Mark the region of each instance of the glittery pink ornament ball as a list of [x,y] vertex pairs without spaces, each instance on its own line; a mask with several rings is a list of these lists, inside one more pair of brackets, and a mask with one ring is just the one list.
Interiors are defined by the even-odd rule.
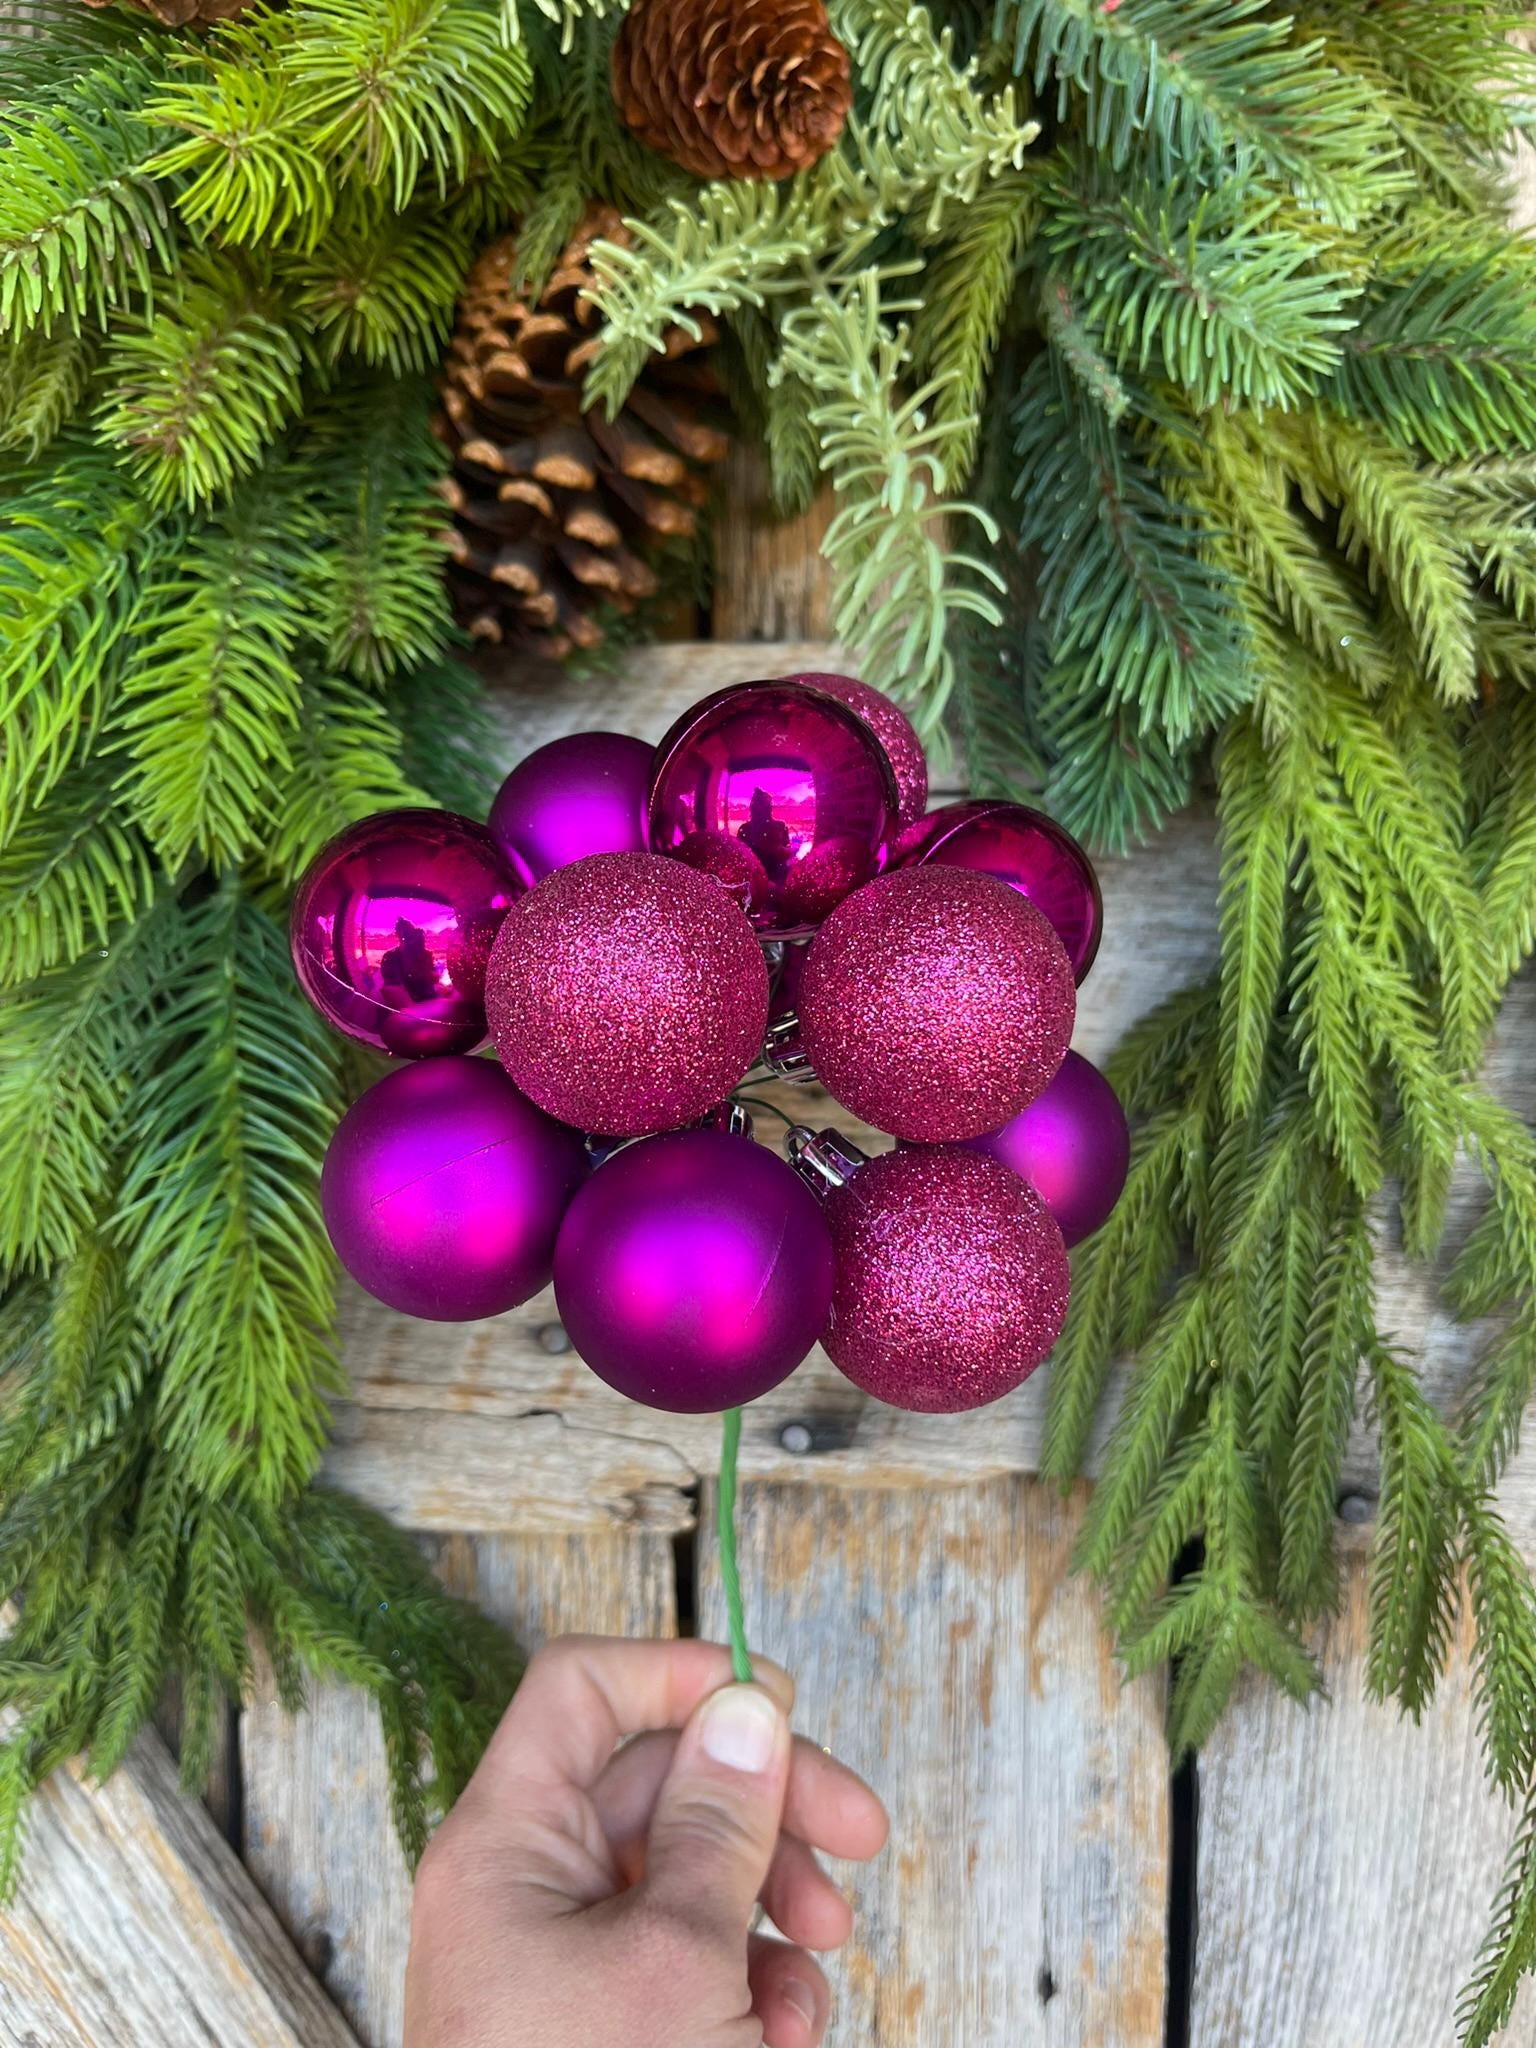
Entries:
[[1048,919],[1005,883],[961,869],[919,866],[878,878],[837,907],[813,942],[805,964],[798,1005],[804,1047],[816,1076],[838,1101],[877,1128],[907,1139],[935,1142],[976,1137],[1006,1122],[1042,1091],[1063,1062],[1075,1020],[1075,988],[1070,961]]
[[764,873],[768,889],[754,893],[750,919],[765,938],[808,934],[840,899],[885,868],[896,836],[898,793],[890,762],[867,722],[839,700],[792,680],[762,680],[735,685],[709,695],[682,715],[657,746],[649,804],[649,844],[657,852],[675,856],[686,846],[697,863],[705,837],[748,848]]
[[996,1160],[958,1148],[937,1147],[883,1154],[862,1166],[826,1199],[825,1212],[838,1265],[832,1308],[823,1343],[834,1363],[856,1385],[892,1406],[921,1412],[954,1413],[992,1403],[1023,1381],[1047,1355],[1060,1333],[1069,1300],[1070,1267],[1060,1230],[1036,1192]]
[[342,1033],[393,1056],[420,1057],[467,1053],[485,1038],[484,977],[491,946],[508,908],[522,888],[485,827],[451,812],[407,807],[366,817],[338,834],[317,855],[295,892],[290,921],[291,954],[303,992],[324,1018]]
[[487,1014],[498,1057],[517,1085],[547,1113],[582,1130],[618,1137],[668,1131],[701,1116],[735,1087],[758,1055],[768,1009],[768,977],[760,945],[742,911],[716,881],[675,861],[644,853],[610,853],[585,858],[552,873],[513,908],[493,948],[486,983]]
[[901,827],[910,826],[925,813],[928,794],[928,767],[923,746],[912,723],[891,696],[858,679],[836,673],[804,672],[787,679],[836,697],[867,722],[882,746],[891,765],[898,792],[898,816]]

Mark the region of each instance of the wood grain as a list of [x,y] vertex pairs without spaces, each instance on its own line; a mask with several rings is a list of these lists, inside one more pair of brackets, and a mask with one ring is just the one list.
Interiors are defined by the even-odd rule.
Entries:
[[[1220,1727],[1199,1764],[1199,1896],[1192,2048],[1445,2048],[1455,2040],[1453,2008],[1486,1926],[1514,1821],[1484,1784],[1464,1624],[1453,1668],[1420,1724],[1363,1699],[1366,1611],[1364,1572],[1349,1575],[1342,1610],[1321,1638],[1322,1665],[1333,1702],[1302,1712],[1272,1689],[1249,1686]],[[1527,1981],[1505,2038],[1511,2045],[1536,2040],[1536,1986]]]
[[[317,1688],[304,1715],[292,1719],[282,1709],[265,1672],[241,1721],[246,1862],[316,1975],[369,2048],[397,2048],[403,2028],[403,1977],[409,1930],[410,1882],[390,1821],[383,1750],[373,1706],[361,1692],[334,1686]],[[530,1651],[549,1634],[578,1630],[631,1635],[675,1634],[675,1587],[671,1544],[658,1534],[638,1531],[571,1537],[450,1538],[438,1556],[438,1570],[454,1588],[506,1623]]]
[[820,546],[837,508],[833,492],[824,490],[802,516],[780,519],[772,506],[765,459],[752,442],[742,439],[734,444],[717,491],[711,530],[712,580],[711,621],[715,637],[723,640],[775,642],[826,639],[832,631],[832,579]]
[[0,2040],[17,2048],[302,2048],[355,2048],[355,2038],[286,1938],[272,1912],[202,1806],[178,1793],[173,1763],[157,1737],[144,1736],[123,1768],[98,1789],[74,1767],[59,1771],[36,1797],[20,1894],[0,1923]]
[[[1167,1847],[1167,1766],[1160,1685],[1148,1681],[1123,1689],[1109,1658],[1094,1593],[1067,1570],[1082,1505],[1036,1483],[1007,1480],[958,1490],[847,1493],[752,1485],[741,1501],[740,1552],[751,1641],[794,1671],[799,1682],[796,1724],[863,1772],[887,1800],[894,1831],[885,1855],[851,1880],[859,1914],[853,1944],[831,1967],[839,2002],[829,2048],[1161,2048],[1163,2033]],[[717,1635],[725,1626],[710,1540],[701,1541],[701,1623]]]

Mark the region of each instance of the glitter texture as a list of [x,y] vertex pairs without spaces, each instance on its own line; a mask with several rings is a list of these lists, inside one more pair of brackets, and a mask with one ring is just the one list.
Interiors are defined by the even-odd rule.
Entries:
[[484,986],[490,948],[509,906],[523,889],[485,827],[451,812],[410,808],[373,815],[347,828],[320,851],[296,890],[290,921],[290,949],[303,992],[326,1020],[342,1033],[390,1055],[415,1058],[468,1052],[486,1037]]
[[1098,951],[1102,929],[1102,901],[1094,866],[1074,837],[1048,816],[1027,806],[992,800],[973,800],[942,807],[902,834],[897,847],[894,865],[943,864],[991,875],[1025,895],[1050,921],[1066,948],[1078,984],[1084,980]]
[[1070,961],[1050,923],[1030,902],[1002,882],[958,868],[925,865],[878,878],[837,908],[809,949],[798,1002],[804,1046],[818,1079],[839,1102],[877,1128],[908,1139],[932,1142],[981,1136],[1011,1119],[1044,1089],[1062,1063],[1075,1021],[1075,989]]
[[493,948],[486,984],[486,1008],[497,1053],[515,1083],[546,1112],[585,1131],[630,1137],[668,1130],[702,1116],[737,1084],[758,1055],[768,1008],[768,977],[760,946],[741,910],[715,881],[671,860],[644,853],[612,853],[585,858],[549,876],[515,906]]
[[907,716],[889,696],[859,679],[835,673],[806,672],[787,678],[835,697],[866,721],[883,747],[894,774],[898,795],[898,823],[905,829],[924,815],[928,793],[928,767],[921,741]]
[[936,1147],[883,1154],[862,1167],[824,1203],[838,1267],[832,1310],[822,1342],[838,1369],[863,1390],[897,1408],[934,1413],[960,1412],[993,1402],[1022,1382],[1046,1356],[1061,1331],[1070,1295],[1070,1268],[1061,1233],[1037,1193],[997,1161],[960,1148]]
[[835,1265],[826,1222],[813,1194],[784,1160],[745,1137],[712,1131],[670,1133],[624,1149],[598,1170],[567,1211],[554,1254],[555,1290],[561,1319],[580,1356],[597,1375],[631,1399],[671,1412],[710,1413],[757,1398],[793,1371],[817,1341],[829,1312]]
[[701,835],[747,847],[763,870],[767,888],[755,894],[750,918],[764,938],[806,936],[840,898],[886,868],[897,831],[897,788],[886,753],[865,720],[836,699],[791,680],[746,682],[715,692],[686,711],[657,746],[649,809],[650,846],[669,855],[685,845],[697,849]]

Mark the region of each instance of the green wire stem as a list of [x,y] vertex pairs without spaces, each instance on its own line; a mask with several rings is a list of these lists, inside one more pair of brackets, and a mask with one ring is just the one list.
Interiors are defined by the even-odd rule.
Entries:
[[724,1411],[717,1512],[720,1573],[726,1602],[728,1633],[735,1680],[744,1683],[753,1681],[753,1670],[747,1646],[742,1597],[737,1559],[735,1522],[738,1456],[742,1423],[742,1408],[734,1407]]

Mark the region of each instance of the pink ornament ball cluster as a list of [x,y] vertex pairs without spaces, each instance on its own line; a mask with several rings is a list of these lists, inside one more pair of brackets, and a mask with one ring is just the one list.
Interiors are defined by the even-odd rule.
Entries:
[[[700,700],[654,748],[623,733],[578,733],[539,748],[510,773],[484,825],[446,812],[407,810],[361,819],[324,848],[295,894],[290,935],[301,988],[334,1028],[398,1060],[337,1126],[321,1179],[324,1219],[342,1265],[375,1297],[412,1315],[453,1321],[505,1313],[550,1283],[576,1350],[602,1379],[639,1402],[683,1413],[755,1399],[791,1373],[818,1340],[853,1383],[898,1407],[947,1412],[994,1401],[1034,1370],[1058,1336],[1071,1287],[1066,1247],[1104,1222],[1125,1181],[1129,1134],[1109,1083],[1070,1048],[1080,984],[1097,950],[1103,910],[1091,864],[1063,828],[1024,805],[967,802],[927,813],[928,767],[917,732],[895,702],[853,678],[818,673],[740,684]],[[758,1063],[820,1084],[899,1148],[870,1158],[836,1132],[790,1131],[785,1160],[754,1141],[735,1092]],[[466,1058],[490,1036],[495,1058]]]

